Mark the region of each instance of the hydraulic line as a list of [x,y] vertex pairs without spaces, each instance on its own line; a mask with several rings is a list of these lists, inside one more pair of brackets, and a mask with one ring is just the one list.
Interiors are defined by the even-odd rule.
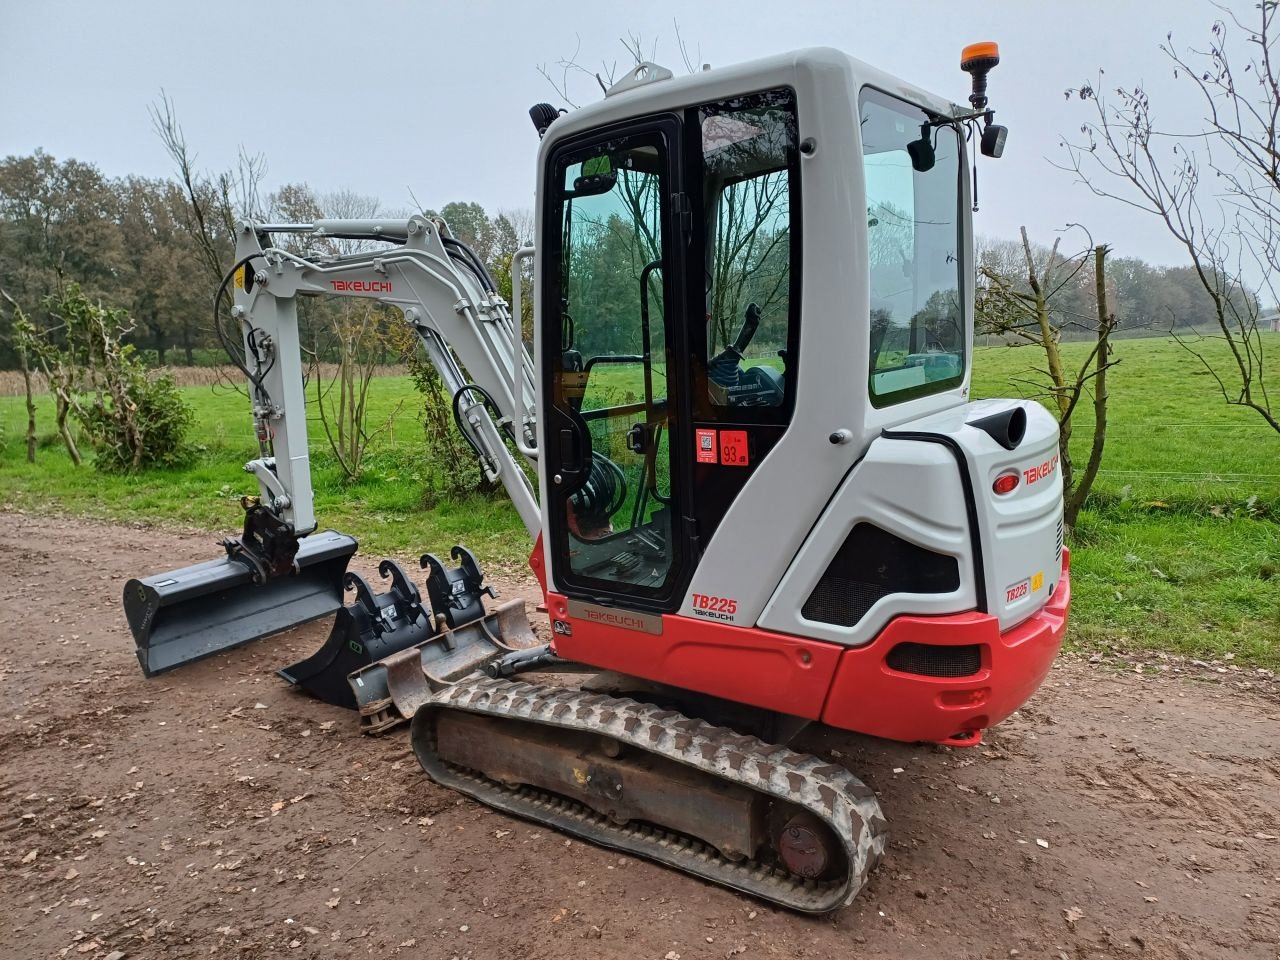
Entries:
[[[264,408],[270,404],[270,397],[264,385],[265,378],[274,366],[276,358],[273,351],[264,369],[260,345],[257,340],[260,330],[248,323],[248,330],[245,336],[247,352],[252,354],[257,372],[251,371],[247,365],[248,354],[243,362],[223,329],[219,312],[221,301],[231,280],[240,269],[247,268],[249,262],[264,255],[260,253],[253,253],[240,259],[222,279],[213,301],[213,321],[216,334],[227,355],[252,385],[255,404]],[[265,457],[272,453],[271,433],[264,423],[259,423],[258,438],[260,452]]]
[[[220,342],[228,356],[254,387],[261,391],[262,387],[260,376],[265,376],[265,371],[259,376],[255,376],[241,360],[224,331],[220,317],[220,303],[228,285],[239,270],[253,260],[262,257],[262,253],[254,253],[241,258],[223,278],[214,297],[213,306],[213,318],[214,328]],[[250,333],[256,332],[251,328]]]
[[492,397],[485,389],[477,384],[472,383],[463,386],[454,394],[451,405],[455,423],[461,435],[481,462],[485,459],[485,455],[470,435],[468,427],[464,424],[461,411],[461,405],[464,394],[471,392],[478,393],[489,410],[495,422],[501,419],[502,415],[501,411]]
[[470,246],[455,238],[442,236],[441,240],[446,249],[459,252],[469,268],[477,277],[486,291],[492,293],[497,293],[496,284],[481,260]]

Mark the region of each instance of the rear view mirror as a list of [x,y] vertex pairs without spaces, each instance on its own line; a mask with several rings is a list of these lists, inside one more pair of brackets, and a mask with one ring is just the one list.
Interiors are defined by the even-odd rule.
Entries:
[[931,126],[928,122],[921,126],[921,138],[907,144],[907,149],[914,171],[923,173],[931,170],[935,164],[936,156],[932,141]]
[[580,197],[601,195],[613,189],[617,178],[611,159],[608,155],[591,158],[583,162],[580,174],[574,181],[571,197]]
[[907,150],[910,157],[913,169],[917,172],[927,172],[935,166],[935,151],[927,135],[924,138],[908,143]]
[[983,155],[992,158],[998,158],[1002,156],[1007,136],[1007,128],[1001,125],[989,123],[984,127],[981,135],[980,148]]

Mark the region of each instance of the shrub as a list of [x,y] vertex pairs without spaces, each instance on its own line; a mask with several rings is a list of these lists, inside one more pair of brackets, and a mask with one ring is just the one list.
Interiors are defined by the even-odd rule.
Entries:
[[171,374],[167,373],[149,375],[140,362],[133,358],[127,358],[131,363],[120,375],[122,389],[118,394],[101,389],[81,407],[79,417],[97,452],[95,467],[114,472],[127,471],[154,466],[176,466],[187,460],[192,452],[186,443],[186,435],[194,419],[192,410],[180,393]]
[[133,327],[124,311],[93,303],[73,284],[50,303],[51,310],[63,324],[64,347],[45,346],[46,351],[57,356],[58,365],[74,368],[79,391],[70,401],[71,408],[97,453],[95,466],[108,471],[131,471],[153,466],[173,466],[189,456],[184,439],[193,421],[193,411],[179,393],[170,373],[150,374],[132,345],[121,342]]
[[461,434],[454,421],[452,399],[446,386],[420,346],[416,335],[405,326],[393,342],[397,348],[415,386],[423,398],[422,417],[425,447],[424,506],[431,508],[440,502],[455,501],[474,494],[492,495],[498,489],[484,477],[475,452]]

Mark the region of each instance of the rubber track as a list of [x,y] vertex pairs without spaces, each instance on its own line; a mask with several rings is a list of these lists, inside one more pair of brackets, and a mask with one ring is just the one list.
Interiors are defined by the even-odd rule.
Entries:
[[[649,704],[578,690],[475,676],[440,691],[413,718],[410,743],[427,774],[437,782],[511,814],[544,823],[599,844],[646,858],[791,909],[809,913],[824,913],[853,901],[883,851],[888,831],[875,793],[843,767]],[[779,866],[758,861],[730,861],[708,844],[643,823],[619,824],[576,801],[527,786],[509,787],[480,773],[445,762],[436,753],[436,718],[447,709],[594,733],[663,757],[807,809],[824,821],[841,840],[849,867],[843,879],[827,882],[799,879]]]

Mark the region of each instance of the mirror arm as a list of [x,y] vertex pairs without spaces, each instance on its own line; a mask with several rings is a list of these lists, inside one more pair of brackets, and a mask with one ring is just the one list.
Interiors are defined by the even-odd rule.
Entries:
[[986,125],[990,125],[994,121],[995,111],[991,109],[981,109],[949,117],[940,115],[930,116],[925,122],[924,126],[938,127],[945,126],[950,126],[958,130],[961,124],[982,121]]

